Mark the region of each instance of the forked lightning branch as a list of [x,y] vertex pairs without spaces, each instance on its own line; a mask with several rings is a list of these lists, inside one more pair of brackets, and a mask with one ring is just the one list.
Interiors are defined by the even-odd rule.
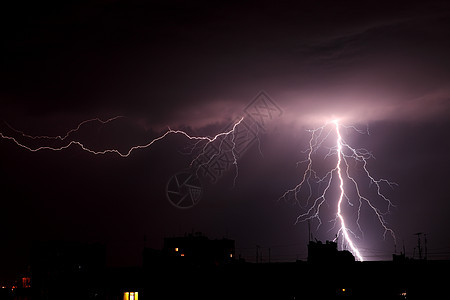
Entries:
[[[363,229],[361,225],[362,209],[367,207],[384,231],[383,236],[390,235],[395,242],[395,233],[387,224],[385,217],[394,205],[382,190],[385,186],[392,187],[396,183],[373,177],[368,168],[368,160],[373,158],[371,152],[363,148],[355,148],[345,141],[342,130],[364,133],[353,126],[346,126],[335,119],[315,129],[309,130],[310,137],[305,160],[301,162],[306,166],[296,186],[283,194],[280,199],[294,199],[305,211],[297,217],[296,223],[316,219],[319,228],[322,224],[323,206],[332,207],[334,211],[332,221],[335,241],[339,238],[342,248],[348,247],[359,261],[364,259],[357,245],[357,240],[363,236]],[[113,154],[126,158],[139,149],[151,148],[155,143],[160,142],[170,135],[180,135],[193,142],[195,147],[200,150],[191,163],[192,172],[183,172],[176,174],[168,184],[169,200],[178,208],[189,208],[197,203],[201,194],[201,187],[197,175],[201,170],[212,178],[217,179],[229,166],[234,166],[235,172],[234,183],[238,175],[238,158],[258,139],[258,132],[254,128],[262,130],[266,121],[271,121],[274,115],[281,115],[281,111],[269,97],[261,92],[245,110],[246,117],[240,117],[225,130],[213,136],[193,136],[184,131],[169,129],[157,137],[143,144],[133,146],[123,153],[115,148],[100,150],[94,150],[71,136],[87,123],[96,122],[104,125],[116,120],[122,116],[103,120],[96,118],[83,121],[64,135],[58,136],[32,136],[8,126],[17,136],[6,135],[0,132],[0,138],[14,142],[18,146],[32,152],[47,150],[54,151],[61,151],[75,145],[83,150],[95,155]],[[334,163],[325,173],[316,171],[318,149],[327,149],[323,158],[334,158]],[[375,191],[370,198],[363,190],[359,182],[360,176],[355,176],[350,167],[360,167],[360,172],[370,183]],[[20,139],[29,139],[45,141],[43,146],[32,147]],[[51,146],[45,143],[48,139],[62,143],[58,146]],[[347,216],[349,206],[356,210],[356,216]],[[319,185],[319,193],[313,193],[313,185]],[[187,206],[185,199],[190,199]],[[379,208],[381,202],[384,209]]]
[[[280,199],[286,199],[293,198],[306,211],[298,216],[296,222],[302,222],[312,220],[317,220],[319,228],[322,224],[322,211],[325,204],[333,206],[336,216],[331,220],[334,224],[335,236],[334,242],[341,236],[341,248],[348,247],[358,260],[363,261],[364,259],[355,241],[363,235],[363,230],[360,223],[362,208],[367,206],[375,217],[384,232],[384,239],[388,233],[395,240],[395,233],[388,225],[384,216],[390,212],[390,208],[394,206],[390,199],[382,191],[382,184],[391,187],[396,184],[385,179],[378,179],[371,175],[368,168],[368,160],[374,157],[371,152],[363,148],[354,148],[344,140],[341,132],[343,128],[360,133],[364,133],[353,126],[345,126],[337,120],[333,120],[316,129],[310,130],[311,136],[309,140],[309,146],[305,153],[307,157],[302,163],[307,165],[298,184],[293,188],[285,192]],[[324,158],[335,157],[335,162],[332,167],[321,176],[314,168],[317,162],[315,157],[319,149],[325,148],[324,144],[331,140],[333,146],[329,148]],[[356,177],[351,172],[351,166],[360,166],[363,175],[375,189],[375,199],[371,199],[362,192],[361,185]],[[350,227],[349,218],[344,212],[345,206],[356,207],[356,224]],[[381,210],[374,204],[380,200],[384,203],[385,210]],[[314,196],[313,188],[316,184],[320,186],[318,196]],[[331,193],[333,184],[338,185],[338,193]]]

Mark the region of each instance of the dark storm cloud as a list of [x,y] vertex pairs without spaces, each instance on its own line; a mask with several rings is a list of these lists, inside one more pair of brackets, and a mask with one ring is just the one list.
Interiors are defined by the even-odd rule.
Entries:
[[287,87],[293,94],[286,96],[292,99],[288,105],[292,105],[313,118],[344,116],[352,121],[369,122],[375,120],[391,119],[402,120],[420,120],[448,116],[448,104],[450,75],[448,71],[449,59],[445,53],[450,49],[444,28],[448,22],[448,15],[439,14],[438,16],[418,17],[375,26],[347,36],[341,36],[321,41],[320,45],[313,45],[310,51],[308,64],[314,65],[313,79],[299,80],[300,90],[296,92],[295,87]]
[[439,2],[422,3],[366,4],[309,3],[276,5],[269,2],[238,4],[230,2],[215,6],[202,1],[191,3],[142,2],[138,5],[119,2],[96,4],[60,5],[39,18],[28,10],[29,19],[13,23],[19,28],[8,36],[3,75],[3,100],[14,108],[18,102],[27,104],[25,108],[29,113],[90,114],[124,114],[145,119],[149,126],[161,127],[182,125],[199,127],[219,121],[226,123],[238,114],[260,89],[266,90],[294,115],[290,119],[348,114],[359,119],[414,118],[441,112],[439,100],[424,101],[439,94],[439,99],[445,98],[449,80],[447,54],[450,49],[447,37],[448,7]]
[[[324,16],[318,20],[297,20],[290,24],[276,24],[272,26],[258,23],[260,28],[251,24],[256,17],[243,14],[238,17],[241,22],[252,29],[245,27],[239,31],[231,25],[232,36],[226,31],[215,31],[205,44],[186,49],[188,54],[179,64],[182,70],[173,70],[182,77],[197,78],[182,89],[185,82],[181,77],[173,82],[181,83],[180,94],[173,95],[178,101],[177,109],[171,110],[174,115],[165,120],[175,124],[182,122],[196,126],[224,118],[225,102],[228,109],[228,114],[237,114],[259,89],[266,89],[288,111],[283,118],[288,121],[302,119],[308,122],[315,118],[342,117],[352,122],[367,122],[386,119],[415,120],[445,117],[448,113],[447,103],[450,78],[449,70],[450,62],[446,53],[450,52],[450,47],[447,37],[448,11],[428,11],[421,5],[405,11],[403,16],[380,15],[372,20],[361,19],[335,26],[328,32],[324,29],[336,24]],[[193,36],[205,30],[193,26],[186,36]],[[263,10],[263,15],[274,16]],[[348,16],[344,15],[339,21]]]

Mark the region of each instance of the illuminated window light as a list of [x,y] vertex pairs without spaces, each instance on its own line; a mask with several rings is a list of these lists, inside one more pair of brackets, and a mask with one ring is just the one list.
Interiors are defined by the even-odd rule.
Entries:
[[31,278],[29,277],[23,277],[22,280],[22,287],[25,288],[30,288],[31,286]]
[[175,248],[175,252],[178,252],[179,250],[179,248]]
[[231,254],[230,252],[229,257],[232,258],[233,256],[232,252]]
[[183,253],[181,253],[181,257],[184,257],[186,255]]
[[139,300],[138,297],[138,292],[124,292],[123,299],[124,300]]

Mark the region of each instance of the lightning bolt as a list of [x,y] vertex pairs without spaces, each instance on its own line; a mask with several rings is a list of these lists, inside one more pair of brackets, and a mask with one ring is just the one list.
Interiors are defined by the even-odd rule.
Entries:
[[[339,224],[334,242],[341,235],[342,239],[341,248],[347,246],[359,261],[365,260],[352,238],[361,238],[349,228],[343,210],[345,204],[355,207],[349,196],[350,188],[357,199],[356,215],[356,226],[360,234],[364,234],[360,224],[361,211],[364,203],[373,212],[384,231],[383,239],[388,232],[396,243],[395,233],[387,224],[384,217],[394,205],[382,192],[382,184],[392,187],[396,184],[385,179],[375,179],[368,170],[368,162],[373,156],[369,151],[363,148],[355,148],[349,145],[342,137],[341,128],[346,128],[362,133],[362,131],[353,126],[340,125],[339,120],[333,120],[320,127],[310,130],[311,135],[307,152],[307,159],[296,164],[306,163],[306,168],[299,183],[293,188],[286,191],[280,198],[287,200],[292,198],[307,211],[297,217],[296,223],[314,219],[318,221],[317,229],[323,224],[320,215],[322,206],[327,202],[332,184],[336,178],[339,188],[336,204],[336,211],[333,229]],[[384,201],[386,205],[386,210],[382,211],[374,205],[374,201],[363,195],[357,180],[351,175],[350,164],[352,160],[356,166],[360,165],[364,173],[376,190],[376,196]],[[335,137],[334,146],[331,147],[325,157],[337,156],[336,163],[324,176],[319,176],[313,167],[314,163],[313,157],[320,148],[324,148],[325,142],[333,138],[333,133]],[[326,184],[317,197],[313,198],[312,183]],[[306,200],[302,202],[299,195],[306,190],[307,195]]]
[[[385,179],[377,179],[368,171],[368,162],[373,156],[369,151],[363,148],[355,148],[349,145],[342,137],[341,128],[351,129],[359,133],[364,133],[356,127],[341,125],[337,119],[309,131],[311,135],[307,151],[307,159],[296,164],[306,163],[307,165],[299,183],[292,189],[287,190],[280,198],[288,200],[291,196],[306,212],[297,216],[296,223],[314,219],[318,221],[318,229],[322,223],[320,216],[321,208],[329,197],[329,192],[333,182],[337,178],[339,189],[336,205],[336,211],[333,229],[339,224],[334,242],[342,235],[341,245],[343,249],[347,245],[358,260],[363,261],[364,259],[355,243],[352,239],[360,236],[349,228],[343,210],[345,203],[354,208],[355,203],[351,201],[348,190],[352,189],[357,198],[356,225],[360,234],[364,235],[360,222],[361,210],[364,204],[374,213],[384,231],[383,235],[385,239],[388,232],[395,241],[395,233],[387,224],[384,217],[394,205],[382,192],[382,185],[394,186],[396,184]],[[56,140],[63,144],[57,147],[47,145],[36,147],[29,146],[19,138],[0,132],[0,138],[14,142],[18,146],[32,152],[47,150],[54,151],[61,151],[76,146],[87,152],[96,155],[115,154],[123,158],[127,158],[136,150],[149,148],[154,144],[165,139],[168,135],[181,135],[193,142],[191,153],[196,149],[201,149],[192,161],[191,166],[203,159],[203,162],[196,166],[197,170],[213,161],[216,157],[227,151],[231,152],[232,158],[232,163],[235,167],[235,183],[239,173],[237,161],[236,142],[236,131],[243,121],[244,117],[239,118],[230,129],[219,133],[213,136],[193,136],[182,130],[174,130],[170,128],[157,137],[150,140],[146,143],[132,146],[127,151],[122,152],[114,148],[99,150],[94,150],[78,140],[69,138],[75,133],[80,130],[83,125],[93,122],[108,124],[124,116],[118,116],[105,120],[94,118],[83,121],[63,135],[53,136],[31,136],[6,124],[10,129],[22,138],[37,140]],[[357,180],[351,175],[350,166],[351,161],[360,166],[371,184],[375,186],[377,197],[382,199],[386,205],[386,210],[382,211],[375,206],[374,202],[362,193]],[[333,146],[329,148],[325,158],[336,156],[336,164],[322,176],[313,169],[314,161],[313,157],[320,148],[324,148],[327,141],[333,138],[333,133],[336,139]],[[313,197],[312,183],[326,184],[317,197]],[[213,143],[217,145],[215,154],[207,153],[207,147]],[[305,201],[301,201],[298,194],[306,188],[308,195]],[[224,145],[227,138],[231,145],[231,149],[225,150]]]
[[85,151],[95,155],[104,155],[110,153],[115,154],[123,158],[127,158],[136,150],[149,148],[154,144],[164,139],[170,135],[181,135],[191,141],[194,141],[194,145],[192,146],[191,153],[196,149],[200,149],[199,154],[191,161],[191,166],[203,157],[207,157],[206,151],[208,146],[212,144],[218,144],[217,151],[203,163],[197,166],[197,170],[210,162],[217,156],[224,152],[224,141],[229,137],[231,137],[230,141],[232,146],[231,151],[235,168],[235,173],[234,184],[238,175],[238,168],[236,148],[236,138],[235,134],[238,127],[243,121],[244,117],[239,118],[233,125],[231,129],[217,134],[213,136],[193,136],[182,130],[173,130],[169,126],[167,130],[157,137],[150,140],[146,143],[132,146],[127,151],[122,152],[115,148],[100,150],[95,150],[89,147],[79,140],[69,139],[73,134],[80,130],[80,128],[88,123],[97,122],[103,124],[107,124],[121,118],[125,118],[122,116],[118,116],[105,120],[98,118],[94,118],[82,121],[74,128],[69,130],[63,135],[52,136],[42,135],[35,136],[27,134],[14,128],[6,122],[5,123],[10,129],[21,137],[36,140],[56,140],[64,143],[58,147],[46,145],[37,147],[28,146],[25,142],[20,141],[18,137],[11,136],[0,132],[0,138],[12,141],[18,146],[32,152],[36,152],[45,150],[56,151],[66,150],[72,146],[77,146]]
[[78,124],[75,128],[71,129],[63,135],[53,136],[45,136],[47,135],[39,136],[34,136],[27,134],[22,131],[18,130],[13,127],[8,123],[5,120],[4,122],[10,129],[19,134],[23,137],[29,138],[35,140],[43,139],[56,140],[64,141],[66,139],[72,134],[80,130],[80,128],[84,125],[89,123],[96,122],[103,124],[106,124],[121,118],[126,118],[123,116],[116,116],[105,120],[103,120],[99,118],[94,118],[85,120]]

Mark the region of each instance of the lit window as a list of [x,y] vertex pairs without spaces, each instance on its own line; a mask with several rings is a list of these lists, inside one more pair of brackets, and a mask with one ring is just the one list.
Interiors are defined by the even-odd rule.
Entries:
[[175,252],[178,252],[179,250],[179,248],[175,248]]
[[230,252],[229,257],[232,258],[233,256],[232,252],[231,254]]
[[184,257],[186,255],[183,253],[181,253],[181,257]]
[[124,292],[123,300],[138,300],[138,292]]
[[29,277],[23,277],[22,280],[22,287],[25,288],[30,288],[31,286],[31,278]]

